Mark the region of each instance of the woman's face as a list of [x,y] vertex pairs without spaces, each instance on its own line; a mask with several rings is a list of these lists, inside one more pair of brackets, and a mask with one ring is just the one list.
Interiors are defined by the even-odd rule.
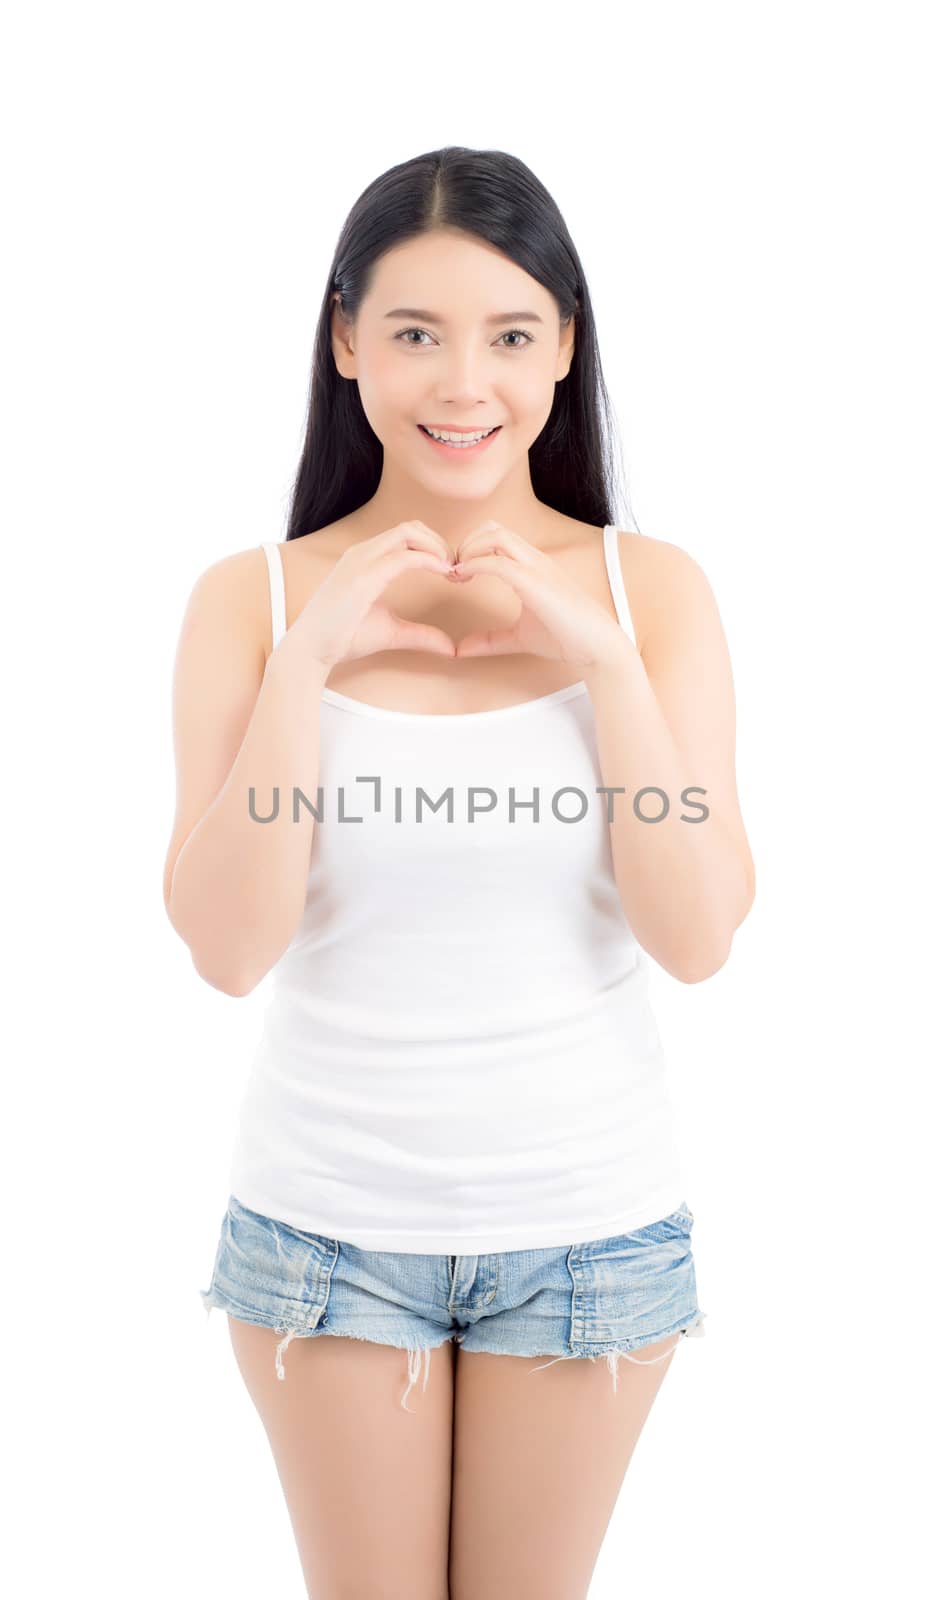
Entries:
[[[547,290],[500,251],[457,230],[447,229],[418,237],[392,249],[376,263],[370,287],[352,327],[335,311],[333,335],[334,353],[340,376],[356,380],[365,414],[384,451],[384,476],[390,488],[422,490],[426,501],[485,501],[514,470],[527,475],[527,451],[546,424],[553,403],[555,383],[568,373],[573,346],[573,320],[562,330],[555,299]],[[421,432],[420,425],[458,432],[500,429],[487,444],[473,450],[436,446]]]

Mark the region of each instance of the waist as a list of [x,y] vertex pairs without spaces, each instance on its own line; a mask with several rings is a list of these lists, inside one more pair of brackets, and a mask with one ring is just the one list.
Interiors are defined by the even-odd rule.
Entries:
[[266,1028],[287,1047],[305,1050],[347,1039],[418,1043],[435,1042],[477,1046],[488,1039],[510,1037],[516,1042],[600,1013],[616,1016],[632,1046],[638,1042],[651,1047],[657,1036],[648,994],[648,963],[638,946],[618,953],[612,965],[593,972],[585,962],[543,967],[521,963],[516,970],[468,958],[433,963],[422,950],[407,962],[404,942],[399,963],[393,962],[391,943],[388,961],[375,963],[367,950],[360,962],[334,960],[330,952],[320,960],[284,959],[272,974],[272,994],[266,1015]]
[[643,1007],[619,983],[582,1016],[486,1039],[380,1040],[317,1025],[305,1039],[271,1015],[246,1092],[231,1186],[238,1197],[267,1213],[343,1239],[383,1238],[395,1226],[400,1236],[378,1248],[437,1249],[418,1240],[461,1232],[490,1240],[478,1249],[518,1248],[490,1241],[518,1223],[526,1241],[575,1237],[579,1223],[632,1211],[666,1186],[679,1184],[664,1052]]

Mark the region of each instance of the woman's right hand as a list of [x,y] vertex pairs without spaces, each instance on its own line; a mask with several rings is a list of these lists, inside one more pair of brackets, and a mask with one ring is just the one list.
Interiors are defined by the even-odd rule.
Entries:
[[421,650],[444,656],[455,656],[455,643],[449,635],[433,625],[406,620],[388,609],[377,598],[391,582],[408,570],[419,569],[445,574],[453,568],[453,553],[442,538],[424,523],[417,520],[404,522],[346,548],[284,637],[293,637],[316,663],[328,670],[337,663],[390,649]]

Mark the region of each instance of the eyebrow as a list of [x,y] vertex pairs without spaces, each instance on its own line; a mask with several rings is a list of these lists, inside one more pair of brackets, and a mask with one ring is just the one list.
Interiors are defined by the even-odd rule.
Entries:
[[[491,315],[485,318],[485,323],[495,325],[519,320],[543,323],[543,318],[531,309]],[[417,308],[396,308],[384,314],[385,318],[397,318],[410,317],[440,325],[444,325],[445,320],[432,312]]]

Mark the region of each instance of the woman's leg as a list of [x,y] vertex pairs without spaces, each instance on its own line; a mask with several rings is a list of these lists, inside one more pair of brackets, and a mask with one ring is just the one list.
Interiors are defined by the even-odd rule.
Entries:
[[335,1335],[293,1338],[283,1353],[284,1382],[275,1373],[276,1332],[228,1316],[230,1337],[241,1375],[266,1431],[283,1490],[311,1600],[390,1600],[395,1593],[413,1596],[413,1600],[448,1600],[448,1563],[455,1342],[450,1340],[430,1352],[428,1382],[413,1383],[411,1411],[399,1404],[406,1388],[407,1354],[403,1349]]
[[681,1336],[677,1333],[632,1352],[639,1364],[620,1359],[616,1392],[606,1359],[567,1358],[535,1372],[545,1359],[459,1350],[456,1373],[453,1486],[451,1508],[450,1595],[458,1600],[583,1600],[634,1448]]

